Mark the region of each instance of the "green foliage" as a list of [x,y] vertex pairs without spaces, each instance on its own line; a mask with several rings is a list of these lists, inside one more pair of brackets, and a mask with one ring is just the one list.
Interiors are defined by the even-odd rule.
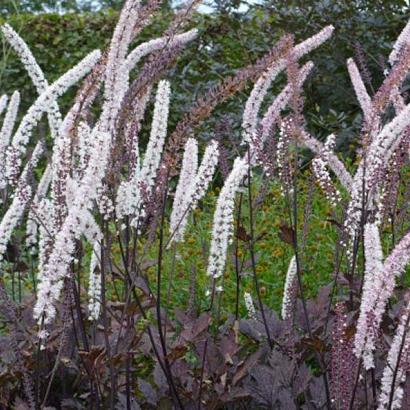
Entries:
[[2,0],[0,7],[0,16],[9,16],[15,14],[25,13],[54,12],[69,12],[92,11],[108,8],[118,9],[123,5],[123,0],[97,0],[99,1],[91,0]]

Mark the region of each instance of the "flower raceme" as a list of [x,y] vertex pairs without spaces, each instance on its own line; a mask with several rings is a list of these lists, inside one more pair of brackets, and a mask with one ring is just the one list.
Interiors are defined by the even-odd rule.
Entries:
[[216,167],[218,163],[219,151],[217,142],[213,141],[207,146],[201,163],[198,169],[197,148],[197,144],[196,140],[188,139],[185,149],[181,171],[177,187],[172,211],[170,219],[170,243],[173,241],[182,241],[188,220],[189,212],[193,211],[196,207],[201,198],[205,195],[207,189],[214,175]]

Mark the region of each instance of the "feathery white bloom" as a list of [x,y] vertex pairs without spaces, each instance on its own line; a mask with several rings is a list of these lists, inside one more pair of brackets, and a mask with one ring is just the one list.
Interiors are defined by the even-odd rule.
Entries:
[[207,146],[205,150],[203,158],[196,174],[193,186],[192,192],[192,196],[188,202],[191,202],[191,210],[195,209],[199,201],[205,194],[212,179],[218,164],[219,154],[218,141],[212,140]]
[[[258,116],[262,102],[270,86],[280,72],[284,70],[287,64],[286,59],[280,59],[272,64],[260,77],[255,84],[245,106],[242,123],[243,137],[243,142],[250,142],[254,136],[256,132],[258,120]],[[300,59],[304,55],[318,47],[324,42],[329,39],[332,34],[334,27],[330,25],[321,30],[320,32],[299,44],[293,48],[293,54],[296,59]]]
[[93,246],[90,264],[89,283],[88,293],[89,301],[88,307],[90,320],[97,320],[99,316],[101,305],[101,280],[100,269],[101,247],[101,241],[103,237],[101,230],[91,213],[87,211],[83,215],[85,223],[85,229],[82,233],[85,237]]
[[374,367],[373,354],[375,339],[375,335],[373,331],[373,312],[377,296],[378,288],[382,280],[383,268],[383,254],[379,230],[376,223],[369,223],[365,225],[364,234],[365,264],[365,272],[359,317],[354,342],[354,352],[357,358],[363,357],[363,363],[366,370]]
[[6,171],[5,167],[6,157],[6,150],[9,144],[11,135],[16,121],[19,106],[20,102],[20,95],[18,91],[15,91],[12,96],[4,119],[3,125],[0,131],[0,189],[4,189],[7,183],[6,178]]
[[100,213],[104,220],[108,220],[113,216],[114,212],[114,205],[109,195],[108,188],[107,184],[103,184],[97,188],[97,196],[96,200],[98,207]]
[[[51,215],[44,212],[49,210],[48,206],[44,206],[43,200],[45,197],[48,189],[51,182],[52,172],[51,166],[52,165],[48,164],[39,182],[35,196],[34,196],[30,211],[27,219],[26,234],[26,243],[29,248],[32,248],[37,242],[38,226],[39,222],[44,223],[44,220],[50,219]],[[41,221],[37,220],[40,216],[39,213],[41,213]]]
[[251,294],[248,292],[244,292],[244,300],[246,308],[249,318],[253,320],[257,320],[256,310],[255,308]]
[[[143,162],[140,171],[133,176],[128,185],[130,186],[122,188],[121,197],[125,196],[133,201],[128,205],[130,212],[130,216],[140,212],[143,205],[140,184],[143,184],[148,193],[152,191],[159,166],[166,136],[168,119],[170,94],[170,85],[168,81],[163,80],[159,82],[156,97],[150,135]],[[137,226],[138,222],[138,216],[131,221],[132,226]]]
[[77,132],[78,140],[77,149],[76,153],[78,158],[78,170],[81,174],[85,169],[87,165],[89,157],[89,150],[90,146],[89,142],[89,138],[91,134],[91,130],[88,124],[83,121],[79,123]]
[[24,41],[12,27],[8,24],[4,24],[0,29],[8,42],[11,45],[18,55],[21,61],[24,65],[32,81],[36,88],[42,91],[46,89],[48,85],[46,80],[42,71],[27,45]]
[[395,61],[396,63],[399,58],[399,55],[406,45],[410,44],[410,21],[409,21],[404,28],[397,39],[393,47],[393,49],[389,56],[389,61],[390,65],[394,65]]
[[[269,107],[261,121],[262,133],[261,141],[265,141],[269,134],[274,124],[280,116],[281,112],[287,105],[294,91],[291,85],[287,84],[285,88],[282,91],[275,99]],[[302,86],[312,69],[314,65],[313,63],[309,61],[300,70],[297,82],[297,87],[302,87]]]
[[170,218],[170,233],[173,234],[176,241],[183,239],[183,233],[182,224],[188,211],[186,198],[191,196],[191,194],[198,165],[198,145],[196,140],[190,137],[186,142],[181,170],[174,198],[172,212]]
[[6,108],[7,106],[8,99],[7,94],[6,96],[5,94],[0,97],[0,116]]
[[42,273],[42,280],[38,288],[38,297],[36,305],[34,309],[34,316],[41,323],[43,316],[45,324],[50,323],[55,316],[56,311],[55,304],[59,297],[63,286],[63,279],[67,275],[69,266],[73,259],[73,255],[75,248],[75,240],[79,238],[88,228],[88,209],[91,209],[93,202],[97,195],[97,190],[103,178],[109,155],[110,139],[108,135],[97,130],[93,132],[91,140],[92,146],[89,163],[73,199],[72,204],[64,221],[60,229],[56,234],[53,249],[49,257],[48,262]]
[[[402,315],[389,351],[381,382],[381,391],[379,396],[379,400],[378,410],[388,410],[402,409],[403,389],[402,385],[406,379],[407,368],[402,364],[407,362],[409,357],[410,338],[409,325],[410,303],[409,301]],[[390,397],[393,388],[392,404],[389,408]],[[394,373],[397,367],[397,371],[393,387]]]
[[335,207],[341,200],[341,196],[339,192],[332,182],[330,175],[327,169],[328,164],[330,155],[334,149],[335,143],[335,136],[336,135],[332,134],[328,136],[321,152],[317,157],[313,159],[312,164],[312,168],[319,184],[326,196],[330,203]]
[[[19,57],[39,94],[41,94],[47,89],[49,85],[42,71],[27,45],[21,37],[16,33],[12,27],[5,23],[0,29],[7,40]],[[48,109],[48,115],[51,132],[54,139],[57,136],[59,128],[61,124],[61,115],[57,103],[54,101]]]
[[153,187],[156,175],[160,162],[165,139],[167,132],[167,128],[169,108],[170,93],[171,91],[169,82],[165,80],[159,81],[156,97],[150,136],[141,170],[141,178],[148,188],[152,188]]
[[98,320],[101,308],[101,275],[99,271],[100,264],[100,260],[101,248],[100,243],[98,240],[94,242],[90,265],[89,284],[88,292],[89,302],[88,307],[90,320]]
[[37,164],[44,151],[44,144],[40,141],[36,146],[29,161],[26,165],[21,175],[11,204],[4,216],[0,224],[0,261],[2,259],[13,231],[21,219],[29,201],[32,196],[32,189],[27,183],[27,177],[32,170]]
[[297,59],[299,59],[304,55],[315,49],[328,40],[331,36],[334,30],[334,25],[328,25],[319,32],[306,40],[302,42],[294,47],[294,54]]
[[192,212],[196,208],[198,203],[205,194],[212,179],[218,163],[219,154],[218,143],[213,140],[206,148],[202,161],[190,185],[188,190],[186,190],[180,210],[180,218],[175,217],[175,228],[171,230],[171,236],[174,231],[175,234],[171,237],[170,242],[174,241],[182,241],[185,231],[188,219],[189,212]]
[[42,114],[47,111],[53,102],[59,97],[65,93],[67,89],[73,85],[86,75],[93,67],[99,59],[101,55],[100,50],[95,50],[82,59],[79,63],[63,75],[44,91],[30,108],[22,120],[19,127],[14,136],[12,143],[12,145],[24,153],[25,151],[25,146],[28,142],[32,131],[40,119]]
[[371,99],[367,92],[366,88],[361,77],[359,70],[356,65],[353,59],[349,58],[347,62],[348,71],[357,97],[357,99],[360,105],[364,115],[365,121],[369,122],[372,118],[372,106]]
[[363,192],[363,187],[367,195],[367,204],[368,210],[375,206],[375,196],[383,180],[380,176],[380,173],[405,135],[404,130],[410,123],[410,104],[408,104],[395,118],[383,127],[379,134],[374,137],[368,149],[366,157],[366,171],[363,185],[364,161],[361,162],[355,174],[351,190],[351,198],[347,212],[347,217],[344,224],[351,237],[354,237],[360,224]]
[[[351,192],[353,188],[353,178],[347,170],[342,161],[333,153],[328,153],[328,164],[339,180],[344,188],[349,192]],[[300,137],[303,144],[314,153],[319,154],[323,149],[323,144],[319,141],[312,137],[306,132],[302,131]]]
[[379,134],[374,139],[371,144],[369,151],[366,175],[368,180],[374,178],[376,173],[379,171],[380,167],[386,163],[404,136],[403,131],[410,123],[410,104],[408,104],[392,121],[385,125]]
[[145,56],[153,52],[161,49],[165,47],[170,48],[177,46],[183,46],[190,42],[196,38],[198,34],[198,29],[193,29],[184,33],[178,34],[172,37],[162,37],[150,40],[139,45],[133,50],[129,53],[124,63],[126,70],[127,85],[130,71],[135,68],[139,61]]
[[284,289],[283,296],[281,314],[283,320],[288,320],[293,316],[294,304],[296,298],[297,274],[297,269],[296,258],[297,257],[293,256],[290,262],[288,267]]
[[[39,260],[38,267],[37,279],[40,284],[42,280],[42,273],[43,273],[53,246],[54,244],[55,227],[53,223],[53,211],[54,211],[51,200],[44,197],[39,206],[35,208],[36,210],[35,216],[38,227],[39,234],[38,249],[38,256]],[[32,204],[32,209],[34,205],[36,204]]]
[[126,124],[125,137],[125,141],[129,162],[129,171],[128,180],[121,182],[117,192],[115,202],[116,218],[121,219],[134,213],[134,204],[140,204],[140,173],[141,169],[140,162],[140,158],[138,142],[138,136],[145,111],[151,95],[152,86],[149,86],[146,91],[138,101],[133,109],[131,117],[131,121]]
[[89,72],[101,56],[100,51],[96,50],[88,55],[74,67],[68,71],[42,93],[31,107],[23,118],[13,138],[12,145],[9,147],[6,168],[6,174],[8,179],[12,182],[14,182],[21,163],[21,155],[25,152],[27,144],[34,128],[37,124],[44,112],[48,110],[52,103],[70,87]]
[[[374,343],[375,337],[373,336],[378,330],[389,299],[392,295],[395,287],[396,278],[403,272],[410,260],[410,233],[407,233],[394,248],[388,257],[384,260],[382,271],[374,277],[371,286],[371,292],[362,295],[366,298],[362,302],[372,303],[371,307],[368,311],[367,318],[372,321],[366,328],[359,322],[355,343],[355,353],[358,358],[363,351],[364,365],[368,367],[373,367],[371,354],[374,349]],[[367,330],[365,345],[363,347],[363,335]]]
[[235,195],[240,188],[240,186],[248,171],[248,165],[246,159],[237,157],[234,162],[232,170],[225,182],[218,198],[213,220],[212,236],[207,271],[208,275],[215,279],[222,275],[226,261],[227,248],[231,238]]
[[105,100],[100,119],[102,132],[112,131],[117,114],[119,110],[128,85],[128,70],[124,63],[129,46],[133,38],[133,29],[138,18],[138,13],[140,6],[140,0],[127,0],[123,7],[111,41],[107,61],[105,76],[105,81],[104,98]]

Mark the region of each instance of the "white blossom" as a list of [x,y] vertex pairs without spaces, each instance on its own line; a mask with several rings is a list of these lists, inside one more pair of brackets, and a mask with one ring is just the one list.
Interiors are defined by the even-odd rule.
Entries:
[[181,240],[183,236],[183,229],[182,225],[188,210],[187,205],[187,197],[190,198],[192,194],[191,192],[193,187],[198,165],[198,145],[196,140],[190,137],[186,142],[181,170],[174,198],[173,206],[170,218],[170,233],[174,235],[176,241]]
[[[49,85],[42,71],[27,45],[24,41],[12,27],[7,24],[0,27],[3,34],[9,43],[18,55],[20,60],[23,64],[28,74],[40,95],[47,89]],[[48,115],[51,133],[54,138],[57,136],[59,128],[61,124],[61,115],[56,101],[53,101],[48,109]]]
[[[126,197],[132,201],[129,205],[132,216],[140,211],[143,204],[140,185],[143,184],[147,192],[151,194],[160,163],[167,130],[170,94],[170,85],[168,81],[163,80],[159,82],[157,91],[150,136],[140,171],[134,175],[130,182],[130,186],[124,189],[127,193]],[[138,216],[132,220],[132,226],[137,226],[138,222]],[[120,195],[124,196],[123,191]]]
[[374,117],[372,114],[372,104],[371,99],[367,92],[366,88],[361,77],[359,70],[356,65],[353,59],[349,58],[347,62],[348,71],[359,103],[363,112],[365,120],[368,122]]
[[130,71],[136,66],[143,57],[155,51],[160,50],[165,47],[170,48],[183,46],[196,38],[198,34],[198,30],[196,28],[191,30],[171,37],[162,37],[150,40],[139,45],[133,50],[129,53],[125,61],[124,60],[125,70],[124,76],[127,86]]
[[363,363],[366,370],[374,367],[373,354],[375,339],[375,335],[373,331],[374,319],[374,308],[378,292],[378,286],[382,284],[383,266],[383,254],[379,230],[376,223],[369,223],[365,225],[364,236],[365,262],[365,271],[359,317],[354,342],[354,353],[358,358],[363,357]]
[[[262,142],[266,140],[272,128],[273,124],[277,121],[280,116],[281,112],[287,105],[294,91],[291,85],[287,84],[281,92],[274,100],[264,115],[260,123],[262,130],[262,134],[261,138]],[[298,76],[297,86],[301,88],[307,77],[313,68],[313,63],[309,61],[302,67]]]
[[293,316],[294,304],[296,296],[297,272],[296,256],[293,256],[289,264],[287,272],[283,294],[282,306],[281,311],[281,315],[283,320],[288,320]]
[[393,49],[389,56],[389,61],[390,65],[394,65],[399,59],[400,52],[402,52],[405,47],[410,44],[410,21],[409,21],[404,28],[397,39],[393,47]]
[[[262,102],[269,88],[279,73],[285,69],[287,64],[286,60],[282,58],[275,62],[269,67],[265,71],[257,81],[254,86],[245,106],[242,123],[243,137],[243,142],[250,142],[255,134],[256,132],[258,121],[258,116]],[[326,27],[318,33],[310,38],[295,46],[292,51],[295,59],[297,60],[314,49],[318,47],[324,42],[329,39],[334,29],[331,25]]]
[[39,223],[44,223],[45,220],[50,219],[51,215],[46,211],[49,211],[49,207],[43,201],[45,197],[51,181],[52,175],[52,171],[51,166],[52,165],[48,164],[42,176],[38,185],[37,190],[34,196],[29,214],[27,218],[26,235],[26,243],[29,248],[31,248],[37,243],[38,227]]
[[9,144],[12,133],[16,120],[19,106],[20,102],[20,95],[18,91],[15,91],[12,96],[9,103],[2,127],[0,131],[0,189],[4,189],[7,183],[6,178],[6,170],[5,166],[6,158],[6,150]]
[[50,323],[53,319],[56,313],[55,304],[59,297],[63,284],[63,280],[68,273],[68,269],[73,259],[73,255],[75,248],[75,241],[86,231],[88,222],[88,210],[91,209],[93,201],[97,195],[97,190],[100,185],[104,174],[108,159],[110,142],[109,136],[97,130],[92,133],[92,148],[89,163],[87,168],[75,194],[67,216],[55,237],[53,249],[49,257],[48,262],[42,273],[42,280],[38,288],[38,298],[34,310],[34,315],[41,323],[43,319],[45,324]]
[[255,320],[257,319],[256,311],[251,294],[248,292],[244,292],[244,300],[247,312],[250,319]]
[[[187,177],[184,183],[181,182],[181,192],[183,195],[181,203],[179,204],[174,216],[171,215],[171,233],[170,244],[173,240],[182,242],[188,219],[189,213],[193,211],[206,192],[215,172],[216,167],[218,163],[219,151],[217,141],[212,141],[206,148],[203,158],[197,172],[192,176],[191,181]],[[185,190],[182,189],[182,184],[186,186]]]
[[320,186],[324,192],[327,198],[334,208],[341,200],[341,196],[339,191],[334,185],[332,181],[329,173],[327,169],[329,162],[329,158],[334,148],[335,144],[335,136],[336,135],[332,134],[328,136],[321,152],[317,157],[313,159],[312,164],[312,168],[318,182]]
[[3,113],[7,106],[8,100],[7,94],[6,96],[5,94],[0,97],[0,116]]
[[[402,386],[406,379],[407,367],[406,362],[407,364],[409,356],[410,338],[409,325],[410,303],[409,302],[403,312],[387,357],[387,362],[383,372],[381,383],[381,391],[378,400],[379,401],[378,410],[388,410],[401,409],[403,396],[404,394]],[[393,389],[392,402],[389,408],[390,396]],[[397,370],[395,377],[394,385],[393,387],[394,372]]]
[[36,146],[29,161],[26,165],[21,175],[11,204],[7,210],[0,223],[0,260],[2,259],[7,248],[7,245],[11,237],[13,231],[22,218],[28,203],[32,196],[32,188],[28,185],[27,180],[28,175],[37,164],[44,151],[44,144],[40,141]]
[[209,276],[215,279],[219,278],[222,274],[225,266],[227,250],[232,234],[232,226],[234,215],[234,202],[235,196],[239,189],[248,171],[248,166],[247,162],[244,158],[236,157],[232,170],[225,182],[218,198],[213,220],[212,236],[209,256],[207,272]]

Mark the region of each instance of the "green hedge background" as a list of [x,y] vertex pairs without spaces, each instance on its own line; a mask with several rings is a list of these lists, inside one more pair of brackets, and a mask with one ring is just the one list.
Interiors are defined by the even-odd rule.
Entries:
[[[333,24],[336,29],[332,39],[308,57],[314,61],[316,68],[304,87],[306,99],[305,107],[308,128],[321,139],[331,132],[337,132],[339,149],[347,153],[354,142],[361,115],[347,74],[346,59],[357,55],[357,44],[362,49],[373,83],[368,87],[370,92],[380,84],[387,56],[396,37],[407,22],[409,10],[404,1],[263,1],[257,5],[252,5],[245,14],[234,11],[239,1],[215,2],[215,12],[210,14],[196,14],[191,25],[200,28],[200,37],[186,48],[179,58],[177,66],[168,73],[173,89],[171,128],[197,97],[226,76],[234,74],[235,70],[252,62],[269,50],[278,38],[286,32],[293,33],[297,41],[307,38],[328,24]],[[104,7],[98,12],[84,12],[87,2],[75,13],[32,13],[12,14],[11,9],[0,11],[0,23],[7,22],[13,26],[27,42],[50,81],[55,79],[93,49],[106,47],[118,17],[118,11]],[[17,88],[23,93],[23,107],[27,108],[36,97],[36,93],[20,63],[5,41],[1,39],[0,68],[0,93],[10,94]],[[215,114],[202,128],[199,136],[204,139],[212,138],[221,120],[231,125],[230,134],[239,138],[240,119],[247,93],[243,92],[219,107]],[[165,4],[153,22],[137,39],[137,43],[161,34],[172,17],[172,8]],[[21,3],[22,10],[31,10],[46,2],[27,0]],[[66,109],[75,89],[61,99],[62,108]],[[74,0],[67,2],[67,11],[75,4]],[[278,91],[284,82],[284,77],[272,94]],[[119,6],[120,1],[115,0],[111,5]]]

